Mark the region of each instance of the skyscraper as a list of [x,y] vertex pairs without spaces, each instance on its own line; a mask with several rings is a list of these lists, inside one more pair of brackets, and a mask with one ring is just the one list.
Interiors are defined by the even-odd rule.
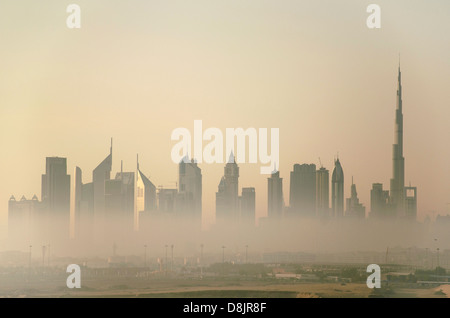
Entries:
[[383,190],[383,185],[380,183],[373,183],[372,188],[370,194],[371,201],[370,202],[371,207],[370,216],[372,218],[382,218],[390,215],[389,194],[389,190]]
[[282,217],[284,204],[283,193],[283,188],[282,186],[283,178],[280,178],[279,171],[273,171],[270,178],[266,179],[268,180],[268,217],[271,219],[278,219]]
[[141,213],[146,212],[150,212],[156,210],[156,188],[154,184],[146,177],[140,169],[138,157],[137,158],[136,180],[135,191],[134,219],[134,230],[139,230],[140,226],[140,217]]
[[70,226],[70,237],[73,239],[82,240],[87,243],[92,242],[93,234],[93,183],[82,184],[82,169],[75,166],[72,180],[71,191]]
[[236,163],[232,152],[229,157],[228,161],[224,169],[224,176],[222,177],[218,187],[218,191],[216,194],[216,221],[219,223],[226,220],[228,221],[237,222],[239,221],[239,205],[238,188],[239,172],[239,168]]
[[94,169],[93,174],[93,206],[95,227],[99,228],[105,220],[105,181],[110,180],[110,175],[112,168],[112,138],[111,141],[110,154]]
[[289,202],[292,215],[299,216],[314,216],[316,213],[316,168],[315,164],[294,164],[293,170],[290,174],[290,191]]
[[413,187],[409,186],[404,188],[404,199],[405,217],[408,219],[412,220],[416,220],[417,216],[417,187]]
[[404,205],[404,168],[403,145],[403,125],[402,102],[402,94],[401,75],[400,66],[399,64],[398,73],[398,83],[396,103],[395,124],[393,152],[393,176],[390,182],[390,201],[394,213],[398,216],[405,216]]
[[70,175],[67,174],[67,162],[66,158],[54,157],[46,157],[46,173],[42,177],[42,201],[50,218],[58,218],[62,217],[65,219],[69,220],[70,206]]
[[197,220],[201,226],[202,212],[202,175],[201,170],[198,166],[197,162],[194,159],[190,160],[186,156],[179,164],[179,188],[176,203],[176,210],[179,216],[193,220],[197,222]]
[[335,162],[335,167],[332,174],[332,217],[342,217],[344,212],[344,175],[342,167],[338,158]]
[[15,197],[11,196],[8,202],[8,237],[12,242],[20,244],[27,244],[31,241],[41,237],[39,232],[42,231],[42,205],[39,201],[36,195],[34,195],[31,200],[27,200],[23,195],[19,201],[16,201]]
[[252,226],[255,224],[255,188],[253,187],[244,187],[246,188],[242,188],[242,194],[240,198],[240,215],[241,223],[245,225]]
[[316,171],[316,203],[317,215],[320,217],[326,217],[330,215],[329,200],[329,172],[326,168],[322,167]]
[[78,236],[79,232],[80,220],[80,216],[82,200],[82,190],[83,186],[82,181],[82,171],[80,167],[75,167],[73,176],[72,180],[71,193],[70,220],[70,238],[74,238]]
[[357,195],[356,186],[353,182],[353,176],[352,178],[351,193],[351,197],[346,199],[346,211],[345,216],[348,217],[361,218],[365,218],[365,208],[359,201],[359,199]]

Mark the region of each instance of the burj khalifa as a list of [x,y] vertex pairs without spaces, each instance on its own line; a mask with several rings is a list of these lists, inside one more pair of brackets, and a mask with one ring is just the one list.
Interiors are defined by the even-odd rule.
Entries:
[[405,209],[404,208],[404,168],[403,145],[403,124],[402,101],[402,95],[401,74],[400,65],[399,63],[398,74],[398,83],[396,103],[395,128],[393,151],[393,176],[390,182],[390,202],[392,205],[393,211],[398,217],[404,216]]

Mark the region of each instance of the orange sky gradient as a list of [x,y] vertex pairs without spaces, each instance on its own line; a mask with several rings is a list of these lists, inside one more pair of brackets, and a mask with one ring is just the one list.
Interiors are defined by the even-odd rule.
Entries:
[[[319,157],[331,174],[334,158],[338,152],[345,173],[345,197],[349,197],[352,175],[361,201],[370,212],[370,184],[381,181],[388,190],[392,171],[392,153],[398,56],[401,52],[404,127],[405,183],[418,187],[418,219],[448,213],[450,198],[450,92],[450,43],[448,39],[450,3],[446,0],[425,2],[395,1],[376,1],[381,7],[381,29],[371,30],[366,27],[368,1],[227,1],[114,1],[1,1],[0,6],[0,148],[2,152],[0,170],[0,239],[7,234],[7,202],[9,197],[40,195],[40,175],[45,173],[45,156],[67,157],[70,175],[76,165],[83,169],[83,182],[91,182],[93,169],[109,154],[109,138],[114,137],[113,174],[118,171],[122,159],[125,171],[134,171],[136,154],[139,153],[141,170],[158,186],[174,187],[178,169],[171,159],[171,148],[176,142],[170,140],[172,129],[184,126],[192,131],[195,118],[203,120],[203,128],[218,127],[224,132],[227,127],[280,128],[280,168],[286,204],[289,197],[289,174],[294,163],[314,163],[319,167]],[[259,173],[260,163],[240,165],[240,187],[255,186],[257,217],[267,214],[267,176]],[[223,171],[223,164],[202,164],[204,225],[214,222],[215,193]],[[66,6],[73,2],[81,5],[82,29],[72,31],[66,27]]]

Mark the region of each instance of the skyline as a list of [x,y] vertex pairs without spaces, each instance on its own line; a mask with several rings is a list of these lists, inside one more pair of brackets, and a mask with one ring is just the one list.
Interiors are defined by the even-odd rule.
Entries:
[[[329,4],[325,14],[321,5],[305,2],[278,7],[266,2],[249,2],[246,6],[233,2],[227,5],[202,3],[192,6],[132,2],[134,6],[106,6],[104,1],[94,5],[80,0],[81,10],[87,10],[86,20],[78,33],[69,32],[59,20],[67,15],[56,5],[41,4],[37,14],[34,10],[37,5],[29,2],[30,11],[21,12],[20,5],[0,3],[0,29],[18,32],[3,31],[6,49],[1,54],[0,64],[5,75],[0,81],[0,142],[4,155],[0,169],[4,180],[0,188],[0,238],[6,233],[7,201],[11,195],[31,197],[39,192],[39,176],[43,170],[42,158],[53,155],[68,158],[68,172],[76,166],[91,172],[107,151],[110,135],[115,139],[115,158],[124,160],[124,171],[134,168],[135,156],[139,152],[143,173],[155,183],[170,186],[177,178],[176,165],[170,162],[170,132],[177,127],[191,128],[194,119],[202,119],[206,127],[280,127],[280,177],[284,179],[284,200],[288,202],[288,175],[295,163],[318,163],[319,156],[327,169],[332,171],[334,158],[338,152],[345,173],[344,198],[350,197],[351,175],[357,185],[359,201],[369,208],[371,183],[380,182],[387,190],[392,176],[391,157],[394,124],[397,54],[402,53],[404,126],[405,185],[411,183],[419,188],[418,219],[422,219],[433,210],[445,214],[448,210],[450,182],[450,150],[445,145],[450,132],[448,121],[450,98],[446,88],[450,72],[447,57],[450,47],[438,36],[450,28],[444,14],[450,6],[444,0],[425,5],[379,1],[383,11],[382,29],[375,31],[366,29],[363,23],[366,17],[364,4]],[[267,208],[266,195],[266,177],[259,174],[259,165],[242,164],[241,168],[240,187],[256,187],[256,216],[265,215]],[[214,195],[223,170],[223,164],[201,165],[204,176],[204,210],[209,224],[215,209]],[[112,170],[120,171],[120,160],[114,160]],[[90,182],[90,174],[85,174],[83,182]],[[422,29],[417,19],[428,26]],[[201,5],[202,14],[194,14]],[[183,14],[173,8],[186,9]],[[148,14],[136,15],[139,10]]]

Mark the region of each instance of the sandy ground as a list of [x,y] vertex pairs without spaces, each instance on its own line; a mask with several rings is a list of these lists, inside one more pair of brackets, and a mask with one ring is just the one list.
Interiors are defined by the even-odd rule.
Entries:
[[[369,289],[365,283],[342,284],[338,283],[302,283],[294,281],[277,281],[255,280],[249,281],[235,280],[193,280],[171,279],[142,280],[138,279],[108,279],[83,279],[81,289],[68,289],[65,285],[65,281],[52,281],[38,280],[30,282],[3,281],[0,285],[0,297],[183,297],[217,297],[222,298],[231,297],[239,297],[244,298],[251,297],[270,298],[274,297],[293,298],[316,298],[320,297],[327,298],[368,298],[374,290]],[[450,297],[450,285],[444,285],[437,287],[430,287],[426,288],[407,285],[409,286],[393,286],[394,293],[388,295],[388,297],[425,298],[441,298]]]

